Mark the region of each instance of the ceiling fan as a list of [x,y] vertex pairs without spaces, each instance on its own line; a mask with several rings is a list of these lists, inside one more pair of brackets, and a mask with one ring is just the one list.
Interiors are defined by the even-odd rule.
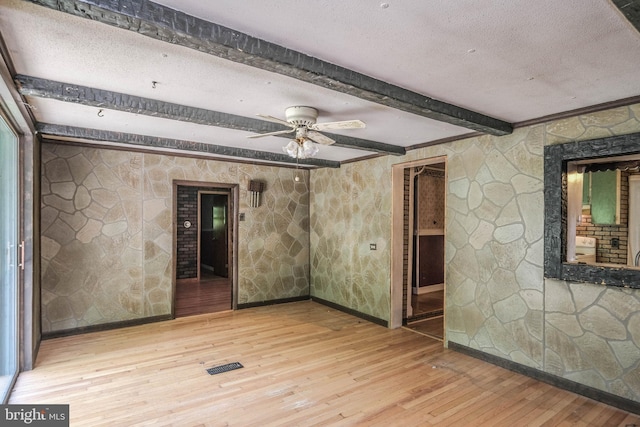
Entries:
[[257,115],[266,120],[287,126],[291,129],[272,132],[256,135],[249,136],[249,138],[258,138],[266,136],[280,135],[295,132],[295,138],[288,143],[282,150],[293,158],[300,159],[312,157],[318,153],[318,147],[314,143],[326,145],[334,144],[335,140],[319,132],[320,131],[365,128],[365,123],[359,120],[352,120],[321,123],[316,123],[318,115],[318,110],[312,107],[304,106],[294,106],[286,108],[285,113],[286,120],[279,119],[272,116],[259,114]]

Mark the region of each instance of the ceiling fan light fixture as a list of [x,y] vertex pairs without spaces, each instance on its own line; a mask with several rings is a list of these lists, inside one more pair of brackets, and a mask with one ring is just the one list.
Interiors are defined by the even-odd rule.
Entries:
[[296,140],[291,140],[287,145],[283,147],[283,151],[288,155],[291,157],[296,158],[298,157],[298,150],[299,146]]
[[316,155],[319,151],[317,145],[307,139],[303,141],[299,139],[292,139],[287,145],[283,147],[283,151],[288,155],[293,158],[300,159],[304,159],[312,157]]
[[365,127],[365,123],[359,120],[351,120],[319,123],[315,123],[318,116],[318,110],[312,107],[302,106],[294,106],[286,109],[285,112],[286,120],[282,120],[273,116],[258,114],[258,116],[265,120],[289,127],[289,130],[282,130],[249,136],[249,138],[258,138],[268,136],[282,135],[295,132],[295,138],[283,147],[283,151],[292,158],[299,159],[305,159],[315,156],[319,151],[318,144],[327,145],[335,144],[335,140],[320,132],[327,130],[361,129]]
[[318,145],[314,143],[307,139],[308,140],[305,140],[301,147],[303,152],[304,157],[302,158],[309,158],[315,156],[319,151]]

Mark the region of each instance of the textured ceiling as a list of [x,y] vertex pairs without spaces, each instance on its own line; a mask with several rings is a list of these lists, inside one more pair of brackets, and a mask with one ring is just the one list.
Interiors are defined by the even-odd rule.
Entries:
[[[3,53],[42,133],[50,138],[78,140],[87,143],[134,145],[214,156],[277,163],[290,162],[281,151],[288,140],[274,136],[248,140],[248,135],[282,129],[270,122],[258,121],[257,113],[283,118],[286,106],[307,105],[319,109],[319,122],[359,119],[366,123],[366,129],[331,131],[338,144],[322,147],[310,166],[332,166],[378,154],[401,155],[405,149],[480,131],[498,135],[508,133],[513,124],[640,96],[640,34],[615,5],[608,0],[483,0],[437,1],[410,0],[381,2],[283,0],[276,3],[255,0],[235,1],[163,0],[153,3],[142,1],[5,0],[0,3],[0,31],[6,48]],[[214,30],[231,29],[228,46],[202,32],[207,20]]]

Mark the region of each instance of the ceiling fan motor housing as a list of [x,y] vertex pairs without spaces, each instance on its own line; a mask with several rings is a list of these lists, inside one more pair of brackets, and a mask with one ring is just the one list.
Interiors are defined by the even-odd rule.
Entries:
[[303,106],[294,106],[286,109],[285,111],[286,121],[291,124],[297,127],[305,126],[306,127],[315,124],[318,116],[318,112],[315,108]]

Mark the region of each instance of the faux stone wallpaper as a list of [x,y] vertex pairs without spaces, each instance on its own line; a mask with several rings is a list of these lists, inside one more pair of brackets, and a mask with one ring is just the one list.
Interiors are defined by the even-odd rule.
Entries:
[[[391,165],[447,155],[445,338],[451,341],[640,402],[640,291],[607,288],[597,285],[567,283],[543,279],[543,145],[640,132],[640,104],[518,129],[513,134],[502,137],[482,136],[411,151],[402,158],[383,157],[348,165],[337,170],[312,170],[311,189],[312,294],[384,320],[390,319],[390,251],[378,252],[376,262],[371,264],[372,252],[365,250],[365,244],[379,239],[390,242]],[[354,282],[365,273],[371,277],[362,284],[372,288],[368,294],[380,296],[380,305],[361,303]],[[357,171],[368,178],[369,192],[353,189],[353,173]],[[368,240],[355,238],[364,235]]]
[[145,289],[143,284],[142,175],[142,156],[115,151],[83,149],[76,147],[42,144],[42,215],[41,219],[42,331],[47,332],[125,319],[143,317]]
[[[173,180],[240,184],[240,211],[246,213],[246,221],[239,223],[239,304],[310,294],[383,320],[390,320],[391,214],[391,175],[392,165],[440,156],[447,156],[445,337],[451,341],[640,402],[640,290],[609,288],[594,284],[570,283],[543,279],[543,146],[640,131],[640,104],[518,129],[505,137],[481,136],[411,151],[403,157],[386,156],[344,165],[338,169],[313,169],[307,191],[308,173],[302,183],[293,182],[294,170],[148,154],[43,144],[42,217],[42,298],[43,332],[169,313],[171,308]],[[248,208],[246,186],[249,178],[267,182],[261,208]]]
[[466,149],[451,156],[449,163],[449,191],[447,198],[446,257],[447,339],[536,368],[542,367],[543,313],[543,239],[542,126],[516,130],[510,137],[494,141],[490,136],[470,139]]
[[633,400],[640,401],[640,292],[636,290],[608,287],[594,284],[580,283],[569,283],[546,278],[545,309],[545,370],[553,374]]
[[[545,278],[545,348],[544,369],[548,372],[640,403],[640,290],[624,289],[584,283],[573,283]],[[622,107],[596,113],[560,120],[546,124],[545,129],[546,145],[640,132],[640,103],[627,107]]]
[[[389,280],[391,201],[390,196],[390,181],[387,177],[389,165],[372,167],[368,161],[343,165],[339,170],[321,169],[312,171],[313,177],[311,187],[311,241],[312,295],[384,320],[388,320],[390,303]],[[370,250],[370,244],[376,244],[376,250]]]
[[[238,222],[238,304],[309,295],[309,214],[308,173],[300,171],[301,182],[294,182],[295,169],[247,165],[226,162],[45,143],[42,147],[42,319],[44,333],[86,326],[167,314],[171,313],[173,273],[173,180],[239,184],[239,211],[245,213],[246,220]],[[248,207],[247,184],[250,179],[264,180],[266,184],[260,208]]]

